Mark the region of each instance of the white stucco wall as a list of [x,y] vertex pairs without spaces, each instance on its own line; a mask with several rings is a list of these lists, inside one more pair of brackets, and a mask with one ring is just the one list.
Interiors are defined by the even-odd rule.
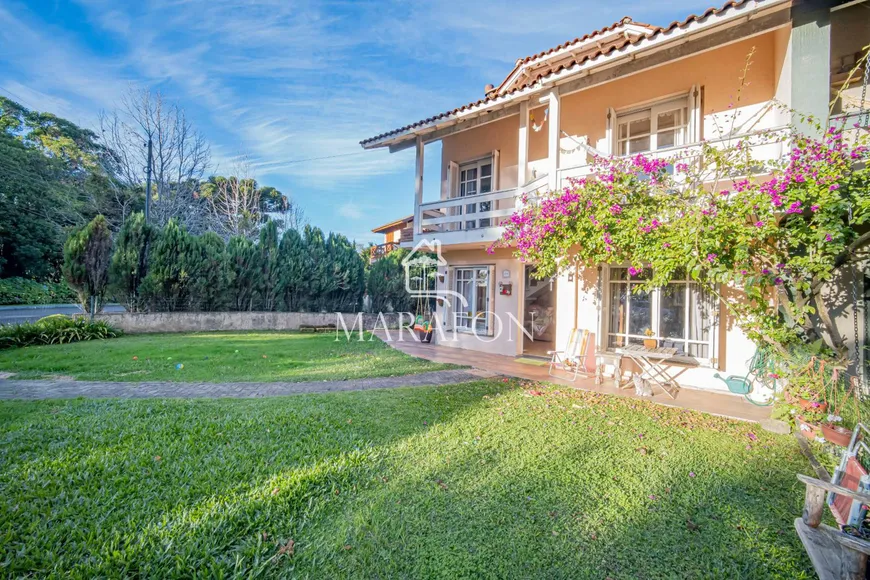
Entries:
[[[491,256],[482,248],[473,250],[445,251],[441,254],[450,266],[446,268],[439,268],[439,274],[445,274],[442,282],[439,275],[438,290],[453,289],[453,268],[465,266],[493,266],[494,274],[491,282],[495,288],[491,309],[494,314],[492,328],[493,336],[475,335],[466,331],[457,331],[453,329],[451,309],[446,304],[436,307],[437,328],[432,341],[446,347],[461,348],[500,355],[513,356],[520,353],[521,343],[517,335],[521,333],[516,327],[508,315],[519,316],[523,281],[523,264],[512,257],[508,251],[500,250]],[[510,297],[498,293],[498,282],[511,284],[512,290]],[[504,270],[508,271],[509,277],[503,277]]]

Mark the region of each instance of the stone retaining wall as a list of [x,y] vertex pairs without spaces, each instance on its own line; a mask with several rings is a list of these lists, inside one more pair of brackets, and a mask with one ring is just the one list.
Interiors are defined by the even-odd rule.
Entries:
[[[336,325],[341,332],[342,326],[337,316],[342,316],[347,330],[360,329],[358,317],[361,317],[364,330],[383,328],[386,322],[387,328],[398,328],[399,316],[395,313],[384,313],[380,322],[377,314],[365,313],[361,314],[264,312],[174,312],[152,313],[125,313],[101,313],[94,317],[109,323],[127,333],[152,333],[175,332],[279,330],[298,330],[303,326],[321,326]],[[409,315],[405,315],[405,324],[412,320]]]

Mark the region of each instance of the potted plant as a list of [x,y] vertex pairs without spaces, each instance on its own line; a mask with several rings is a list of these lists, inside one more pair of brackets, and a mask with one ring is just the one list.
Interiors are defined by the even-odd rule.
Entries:
[[805,413],[812,412],[825,413],[828,409],[826,398],[825,361],[819,361],[814,355],[806,365],[802,365],[797,371],[791,374],[786,391],[786,401],[797,406]]
[[658,343],[657,339],[653,338],[655,336],[655,332],[651,328],[647,328],[643,333],[647,338],[643,340],[643,344],[645,348],[652,349],[657,349]]
[[795,413],[795,424],[801,434],[807,439],[811,441],[819,437],[824,437],[823,431],[821,427],[821,423],[824,418],[824,413],[816,410],[808,410],[808,411]]
[[[852,377],[849,388],[845,389],[835,375],[832,379],[829,391],[827,395],[832,410],[821,424],[821,429],[825,439],[833,444],[845,447],[851,442],[854,427],[860,420],[860,409],[858,401],[857,377]],[[854,405],[849,405],[850,401]]]

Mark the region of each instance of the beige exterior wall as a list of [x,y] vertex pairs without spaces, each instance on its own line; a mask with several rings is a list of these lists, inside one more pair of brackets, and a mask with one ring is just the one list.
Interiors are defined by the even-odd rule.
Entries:
[[[606,135],[606,116],[608,108],[619,111],[639,104],[688,93],[693,86],[703,87],[703,138],[712,138],[719,135],[715,123],[726,124],[726,118],[737,108],[741,108],[741,122],[768,103],[775,95],[774,39],[776,31],[721,48],[563,97],[561,129],[573,136],[586,136],[589,143],[607,151]],[[739,79],[745,66],[747,57],[754,46],[755,50],[747,79],[749,83],[743,87],[738,100]]]
[[[566,96],[561,99],[561,129],[576,138],[586,138],[589,144],[606,151],[606,118],[608,107],[618,111],[661,99],[687,94],[693,86],[702,87],[702,138],[718,137],[723,126],[730,132],[732,113],[739,113],[735,124],[758,129],[788,123],[788,117],[767,107],[776,96],[787,103],[791,89],[789,29],[784,28]],[[460,163],[487,155],[496,149],[500,151],[500,189],[517,186],[518,133],[519,117],[513,116],[442,139],[441,198],[449,197],[447,178],[449,161]],[[566,273],[557,279],[557,300],[556,348],[564,347],[572,328],[589,328],[599,349],[607,342],[598,335],[604,331],[607,304],[605,288],[599,290],[597,269],[583,269],[569,281]],[[717,359],[711,367],[675,367],[676,381],[683,386],[727,391],[723,382],[714,377],[715,373],[745,375],[747,364],[756,347],[734,323],[722,306],[712,350]],[[502,270],[510,271],[513,293],[510,297],[495,295],[493,310],[505,321],[509,313],[522,320],[523,265],[503,249],[491,257],[483,249],[455,251],[446,246],[443,254],[450,267],[462,265],[495,265],[495,284],[502,280]],[[448,332],[437,341],[444,345],[512,356],[522,352],[522,341],[515,327],[510,341],[505,335],[491,342],[482,342],[467,334]],[[533,131],[529,123],[529,180],[546,173],[548,152],[546,125],[541,131]],[[560,167],[568,167],[585,163],[585,153],[576,153],[571,156],[562,155]],[[747,57],[754,48],[746,85],[738,92]],[[544,107],[529,109],[537,125],[543,123]],[[590,350],[586,368],[591,372],[595,364],[595,350]],[[623,363],[623,371],[632,371],[628,360]],[[448,276],[441,286],[446,288],[453,280]],[[574,148],[563,140],[563,149]],[[450,315],[441,307],[439,316]]]
[[[497,321],[493,325],[493,336],[476,336],[468,332],[452,330],[452,311],[445,304],[436,309],[436,330],[433,340],[438,344],[451,347],[462,348],[496,354],[511,356],[521,353],[521,342],[517,334],[521,332],[510,319],[511,315],[517,317],[520,310],[521,292],[523,284],[523,265],[506,250],[499,250],[491,255],[482,250],[463,250],[461,251],[442,251],[442,255],[449,265],[448,272],[444,280],[437,283],[438,291],[453,290],[453,268],[464,266],[493,266],[494,270],[491,309],[495,315],[494,320],[502,322],[501,327]],[[499,282],[512,284],[512,294],[508,296],[499,295],[497,288]],[[509,277],[503,277],[504,271],[508,271]]]
[[[561,100],[561,129],[573,137],[586,138],[588,143],[603,151],[609,149],[606,140],[606,116],[609,107],[617,111],[664,98],[688,93],[693,86],[703,87],[703,138],[712,138],[719,135],[719,128],[726,126],[730,131],[732,113],[739,112],[736,123],[757,128],[776,126],[786,122],[771,111],[757,125],[753,122],[777,93],[785,101],[790,86],[783,74],[787,53],[789,34],[787,27],[756,37],[565,96]],[[519,116],[515,115],[470,130],[445,137],[442,141],[441,198],[448,199],[448,166],[450,162],[462,163],[491,154],[493,150],[500,150],[499,189],[517,187],[517,173]],[[546,173],[548,150],[546,125],[539,131],[534,131],[529,122],[529,180]],[[562,154],[561,167],[568,167],[586,163],[586,155],[581,151],[567,156]],[[529,107],[535,125],[543,123],[545,106]],[[753,46],[755,50],[752,58],[746,85],[740,91],[740,79]],[[562,149],[574,149],[573,143],[563,138]]]

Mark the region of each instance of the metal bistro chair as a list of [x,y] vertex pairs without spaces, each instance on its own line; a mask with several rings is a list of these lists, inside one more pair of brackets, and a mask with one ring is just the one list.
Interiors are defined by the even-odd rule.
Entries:
[[578,329],[574,328],[570,333],[567,344],[564,350],[558,351],[548,351],[547,354],[551,356],[548,373],[552,377],[562,378],[554,374],[554,369],[568,373],[573,373],[569,380],[574,381],[578,374],[588,375],[589,374],[585,369],[585,360],[588,351],[590,331],[585,329]]

